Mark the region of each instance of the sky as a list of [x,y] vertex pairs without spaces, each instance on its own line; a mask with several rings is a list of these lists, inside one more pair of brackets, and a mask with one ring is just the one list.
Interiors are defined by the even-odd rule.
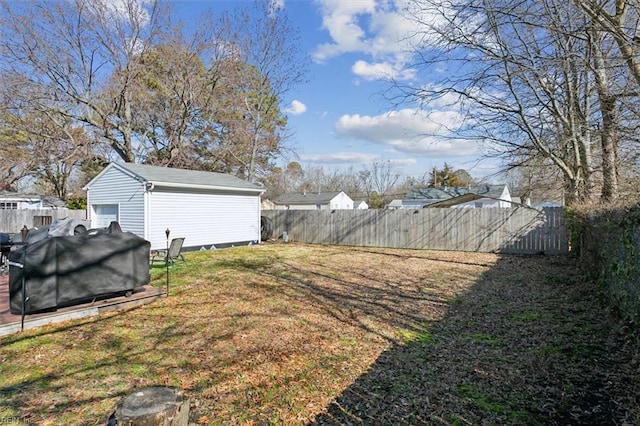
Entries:
[[[311,59],[307,83],[295,87],[282,102],[289,121],[290,144],[298,155],[284,158],[281,165],[297,160],[304,169],[321,165],[327,170],[370,167],[373,161],[388,163],[402,176],[420,177],[447,164],[455,170],[464,169],[478,180],[493,181],[498,166],[482,158],[479,144],[451,137],[445,140],[434,136],[448,136],[446,129],[462,119],[453,106],[435,105],[429,112],[417,110],[414,105],[394,105],[381,94],[390,87],[380,76],[389,77],[415,85],[429,84],[429,81],[418,81],[418,74],[406,66],[413,59],[406,52],[406,35],[412,31],[412,23],[402,18],[397,4],[403,0],[276,0],[288,15],[290,21],[300,32],[301,46]],[[229,10],[250,0],[170,0],[175,16],[187,22],[208,11]],[[433,70],[434,74],[444,71]]]

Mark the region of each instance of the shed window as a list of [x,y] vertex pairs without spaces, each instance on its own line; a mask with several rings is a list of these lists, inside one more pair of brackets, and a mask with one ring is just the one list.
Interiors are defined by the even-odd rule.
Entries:
[[18,203],[16,202],[0,202],[0,209],[17,209],[18,207]]
[[475,208],[483,208],[483,202],[475,202]]

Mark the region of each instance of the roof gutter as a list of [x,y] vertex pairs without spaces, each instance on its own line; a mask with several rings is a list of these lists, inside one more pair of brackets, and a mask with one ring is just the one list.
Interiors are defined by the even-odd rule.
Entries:
[[156,187],[179,188],[203,189],[212,190],[240,192],[256,193],[260,194],[264,193],[266,189],[260,188],[240,188],[236,187],[216,186],[210,185],[188,184],[184,184],[168,182],[147,181]]

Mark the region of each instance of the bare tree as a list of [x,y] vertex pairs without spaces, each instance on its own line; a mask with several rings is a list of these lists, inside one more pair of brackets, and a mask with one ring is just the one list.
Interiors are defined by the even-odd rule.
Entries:
[[14,2],[2,0],[0,4],[0,73],[9,76],[26,78],[31,86],[36,87],[41,97],[32,100],[39,110],[64,115],[88,128],[107,141],[122,159],[130,162],[135,160],[134,121],[132,107],[132,85],[141,69],[133,59],[148,50],[160,35],[162,12],[159,1],[141,2],[137,0],[37,0],[26,2]]
[[617,0],[574,0],[574,4],[588,15],[593,21],[599,29],[611,35],[615,41],[632,76],[640,86],[640,62],[638,58],[638,51],[640,44],[640,40],[638,32],[638,25],[640,21],[640,5],[637,1]]
[[283,149],[286,121],[281,104],[285,95],[296,85],[304,81],[308,62],[307,56],[301,51],[298,32],[291,26],[284,11],[274,6],[274,1],[261,0],[248,7],[223,15],[220,21],[221,34],[226,38],[228,56],[223,70],[224,81],[219,82],[220,96],[223,101],[222,108],[225,114],[221,121],[224,129],[222,146],[239,168],[239,172],[246,180],[254,181]]
[[33,121],[33,131],[28,133],[28,140],[30,144],[30,151],[33,155],[36,164],[34,176],[37,184],[44,188],[46,194],[52,194],[63,200],[68,198],[72,176],[84,159],[86,159],[90,150],[89,141],[87,136],[82,128],[72,126],[66,117],[60,116],[56,117],[46,116],[41,120]]
[[66,115],[44,108],[39,108],[40,104],[31,100],[41,98],[38,88],[30,85],[27,81],[18,80],[22,83],[3,87],[1,99],[2,105],[3,127],[0,131],[0,136],[3,140],[3,148],[0,155],[3,164],[7,165],[3,183],[8,186],[27,176],[35,178],[37,183],[45,188],[45,192],[66,199],[70,180],[75,168],[79,164],[91,149],[87,136],[82,128],[74,124]]
[[[427,108],[431,101],[452,97],[465,114],[466,119],[457,130],[457,135],[485,141],[488,155],[502,156],[508,169],[532,163],[532,159],[543,158],[559,170],[564,181],[566,199],[569,203],[594,197],[596,188],[603,187],[602,195],[605,200],[615,197],[617,189],[615,166],[616,134],[610,131],[597,132],[601,142],[600,149],[594,143],[594,131],[605,127],[604,120],[615,127],[615,102],[611,102],[611,79],[607,79],[611,64],[606,43],[593,37],[589,20],[572,5],[555,0],[514,2],[477,0],[447,2],[414,0],[406,13],[423,28],[415,36],[414,52],[419,55],[420,61],[417,67],[423,70],[445,65],[450,72],[429,87],[402,87],[406,94]],[[596,154],[600,155],[601,184],[596,181]]]
[[384,199],[394,190],[401,175],[395,171],[391,162],[387,160],[388,161],[373,161],[369,167],[365,168],[359,173],[363,183],[368,198],[375,192],[380,198]]

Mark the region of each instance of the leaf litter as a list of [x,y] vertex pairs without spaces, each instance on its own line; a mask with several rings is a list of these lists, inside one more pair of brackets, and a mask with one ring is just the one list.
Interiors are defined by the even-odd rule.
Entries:
[[[626,338],[624,326],[616,321],[600,298],[596,285],[584,280],[571,258],[287,244],[265,244],[254,247],[187,253],[187,263],[171,269],[171,296],[137,309],[46,327],[5,338],[0,346],[0,418],[16,417],[35,424],[103,424],[117,402],[136,388],[153,385],[180,387],[191,401],[190,420],[191,424],[380,425],[607,424],[640,425],[640,378],[637,347]],[[155,270],[154,285],[164,286],[164,271]]]

